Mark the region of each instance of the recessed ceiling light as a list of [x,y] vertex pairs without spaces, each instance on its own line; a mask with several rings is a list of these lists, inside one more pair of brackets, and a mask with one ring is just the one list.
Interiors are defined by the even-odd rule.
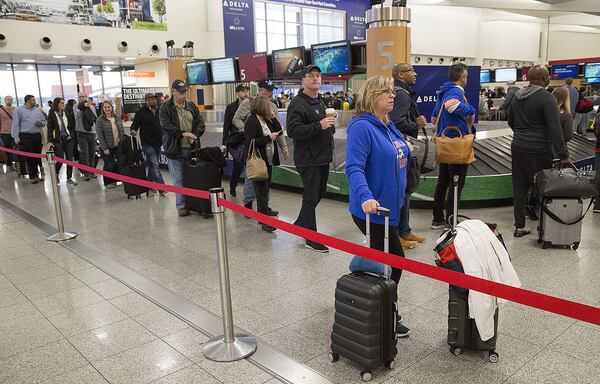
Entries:
[[136,58],[134,57],[127,57],[123,60],[136,60]]
[[22,59],[22,62],[29,63],[35,63],[35,60],[33,59]]
[[105,65],[111,65],[115,64],[115,63],[111,61],[107,61],[102,63]]
[[56,59],[62,59],[68,57],[64,55],[53,55],[52,57]]

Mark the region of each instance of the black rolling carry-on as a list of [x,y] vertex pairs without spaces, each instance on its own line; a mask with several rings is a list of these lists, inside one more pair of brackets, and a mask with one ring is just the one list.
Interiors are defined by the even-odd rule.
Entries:
[[[396,342],[397,302],[397,286],[395,282],[389,279],[389,268],[384,268],[385,273],[384,277],[368,273],[357,272],[342,276],[337,283],[335,294],[335,317],[331,339],[331,351],[329,355],[329,361],[336,362],[341,355],[364,367],[361,376],[364,382],[371,380],[373,369],[383,365],[390,369],[396,368],[394,360],[397,354]],[[384,251],[389,253],[389,210],[379,208],[385,215],[385,242]],[[369,215],[366,215],[366,233],[367,243],[370,244],[370,224]]]
[[[480,336],[474,319],[469,318],[468,289],[449,285],[449,291],[448,314],[448,331],[447,342],[450,348],[450,352],[457,356],[461,354],[464,350],[487,351],[490,362],[498,362],[498,355],[495,351],[496,346],[498,322],[498,309],[496,309],[494,316],[494,336],[487,341],[483,341]],[[438,243],[435,249],[436,254],[442,259],[436,260],[436,265],[464,273],[462,266],[456,258],[457,256],[453,241],[455,237],[458,220],[458,175],[453,179],[454,191],[454,203],[452,219],[452,229],[443,234],[444,239]],[[501,235],[498,234],[493,224],[488,224],[490,230],[495,231],[500,242],[504,244]],[[453,254],[454,258],[447,256]]]
[[[141,150],[136,139],[126,135],[123,139],[121,151],[126,159],[126,165],[124,171],[124,175],[141,180],[147,180],[146,170]],[[145,193],[147,197],[150,188],[129,183],[124,183],[124,191],[126,194],[128,199],[135,195],[136,200],[141,198],[141,194]]]
[[[190,161],[184,164],[183,175],[183,187],[207,191],[212,188],[221,187],[222,167],[211,161],[200,160],[200,149],[195,149],[193,157]],[[213,216],[209,200],[189,196],[185,196],[185,206],[188,210],[196,212],[204,216],[204,218],[209,218]]]

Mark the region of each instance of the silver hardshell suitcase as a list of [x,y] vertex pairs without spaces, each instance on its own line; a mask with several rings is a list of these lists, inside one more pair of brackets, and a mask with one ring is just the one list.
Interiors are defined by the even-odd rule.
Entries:
[[544,249],[554,245],[570,246],[574,251],[578,248],[581,237],[581,229],[583,214],[583,201],[578,198],[543,198],[539,225],[538,230],[539,235],[538,241]]

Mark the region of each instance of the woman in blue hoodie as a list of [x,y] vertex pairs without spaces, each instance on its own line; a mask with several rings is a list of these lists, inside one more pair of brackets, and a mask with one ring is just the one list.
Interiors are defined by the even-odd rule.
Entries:
[[[404,258],[399,233],[399,213],[404,201],[408,164],[411,156],[409,147],[402,136],[388,117],[394,106],[394,91],[392,79],[380,76],[376,76],[368,79],[359,91],[356,107],[357,116],[350,121],[347,131],[346,166],[346,174],[349,185],[349,210],[356,225],[364,235],[366,228],[365,214],[377,213],[377,207],[381,206],[390,210],[389,252]],[[371,248],[384,250],[384,218],[380,216],[373,216],[371,222]],[[398,323],[397,332],[399,337],[408,336],[409,329]],[[391,278],[398,283],[401,275],[401,270],[393,268]]]

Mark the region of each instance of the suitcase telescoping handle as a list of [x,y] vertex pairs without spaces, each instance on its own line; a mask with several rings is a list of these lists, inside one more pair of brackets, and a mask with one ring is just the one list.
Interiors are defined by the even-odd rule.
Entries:
[[[377,207],[377,211],[384,214],[384,252],[389,254],[389,213],[390,213],[389,209],[382,207]],[[371,214],[366,214],[366,227],[365,234],[366,242],[371,248],[370,218]],[[390,279],[389,267],[386,265],[384,268],[384,275],[386,279]]]
[[452,230],[456,229],[458,222],[458,190],[459,176],[454,174],[453,179],[453,191],[454,189],[453,198],[453,206],[452,225]]

